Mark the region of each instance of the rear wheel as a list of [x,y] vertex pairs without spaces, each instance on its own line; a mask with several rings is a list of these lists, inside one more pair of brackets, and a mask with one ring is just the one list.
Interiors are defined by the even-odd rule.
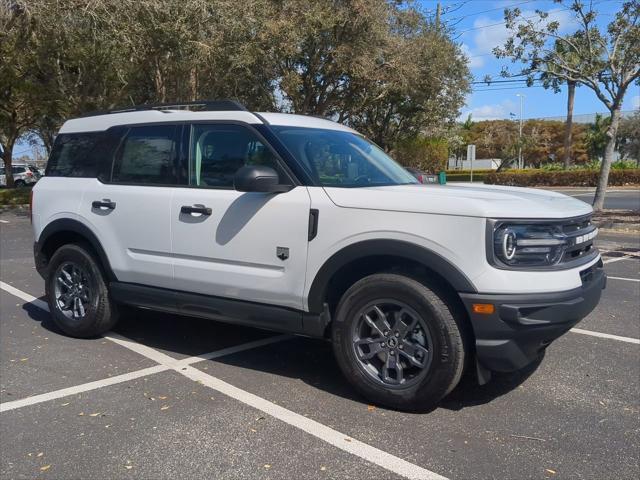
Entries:
[[14,183],[15,188],[24,188],[26,185],[26,183],[22,180],[16,180]]
[[89,247],[81,244],[69,244],[61,247],[54,253],[48,266],[47,291],[47,297],[50,311],[56,325],[68,335],[84,338],[97,336],[111,329],[118,320],[118,310],[114,302],[110,299],[104,275],[97,260]]
[[450,309],[439,295],[416,280],[398,274],[375,274],[358,281],[343,296],[338,306],[332,328],[334,351],[341,369],[349,381],[366,397],[377,403],[402,410],[424,410],[432,407],[456,386],[462,374],[465,358],[465,353],[461,331]]

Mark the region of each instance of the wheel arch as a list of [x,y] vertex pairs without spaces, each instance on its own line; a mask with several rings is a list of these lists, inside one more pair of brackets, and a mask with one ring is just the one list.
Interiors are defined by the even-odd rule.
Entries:
[[315,276],[310,288],[307,298],[308,308],[310,312],[318,313],[323,312],[329,290],[341,274],[350,273],[350,270],[363,268],[371,273],[376,273],[397,265],[407,268],[413,266],[422,268],[427,273],[435,274],[438,280],[445,282],[455,293],[464,292],[473,293],[477,291],[473,284],[466,275],[448,260],[431,250],[407,241],[386,239],[377,239],[357,242],[343,248],[326,260]]
[[113,281],[117,279],[111,267],[109,260],[103,247],[95,234],[85,225],[77,220],[65,218],[56,220],[50,223],[44,228],[39,236],[34,249],[37,270],[42,276],[46,271],[49,261],[57,249],[64,244],[73,243],[84,242],[89,244],[97,255],[104,270],[107,276],[108,280]]

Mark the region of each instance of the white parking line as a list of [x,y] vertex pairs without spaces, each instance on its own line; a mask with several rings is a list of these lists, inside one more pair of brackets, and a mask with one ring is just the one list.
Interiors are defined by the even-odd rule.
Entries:
[[640,339],[609,334],[580,329],[577,328],[573,328],[569,331],[575,333],[597,337],[609,339],[635,344],[640,344]]
[[23,407],[45,402],[109,386],[114,385],[168,370],[171,368],[165,365],[158,365],[146,368],[128,373],[107,378],[55,391],[24,398],[18,400],[0,403],[0,413]]
[[603,264],[607,264],[617,262],[623,260],[635,258],[634,256],[630,255],[626,255],[624,256],[608,259],[603,261]]
[[0,281],[0,289],[1,289],[39,308],[48,312],[49,311],[47,303],[35,297],[12,286],[4,282]]
[[[163,367],[174,370],[182,375],[267,414],[303,431],[340,449],[381,467],[391,472],[413,480],[448,480],[443,476],[352,438],[338,431],[234,386],[184,363],[180,364],[173,358],[147,346],[138,344],[116,334],[109,334],[106,338],[143,356],[159,363],[158,367]],[[45,302],[35,303],[36,298],[5,283],[0,281],[0,288],[47,311],[49,311]],[[192,357],[184,360],[199,361],[200,357]]]
[[626,278],[623,277],[607,276],[607,279],[619,280],[635,282],[640,282],[640,279]]

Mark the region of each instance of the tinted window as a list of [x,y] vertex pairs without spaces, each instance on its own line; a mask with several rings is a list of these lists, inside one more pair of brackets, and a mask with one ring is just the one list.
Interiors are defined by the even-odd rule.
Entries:
[[105,132],[92,132],[89,133],[59,134],[56,138],[47,166],[46,175],[51,176],[86,177],[96,177],[99,165],[104,159],[107,148],[106,141],[107,136]]
[[252,131],[245,127],[238,125],[194,125],[192,129],[190,153],[189,178],[189,186],[232,188],[234,176],[238,169],[246,165],[264,165],[269,166],[279,171],[276,157],[268,147],[264,145]]
[[25,173],[26,170],[25,167],[22,167],[12,166],[12,172],[14,175],[17,174]]
[[318,183],[324,186],[341,187],[356,187],[410,184],[418,183],[414,177],[374,144],[363,137],[352,132],[332,130],[281,126],[283,127],[273,127],[276,133],[292,154],[303,164]]
[[176,184],[176,126],[156,126],[134,127],[130,128],[119,150],[113,170],[112,181],[124,183],[167,185]]

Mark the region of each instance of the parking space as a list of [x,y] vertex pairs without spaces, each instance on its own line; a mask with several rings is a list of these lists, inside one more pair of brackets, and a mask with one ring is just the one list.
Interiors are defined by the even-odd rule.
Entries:
[[[0,280],[5,283],[0,292],[0,478],[354,478],[636,478],[640,473],[640,316],[640,265],[634,238],[602,237],[608,253],[604,258],[610,279],[598,309],[577,326],[591,334],[569,333],[549,347],[544,360],[526,371],[498,377],[481,388],[467,378],[435,411],[412,415],[369,405],[343,379],[326,342],[225,325],[214,322],[127,309],[115,332],[102,339],[74,340],[60,334],[51,323],[42,303],[29,301],[43,295],[42,281],[32,267],[30,223],[27,218],[3,213],[0,228]],[[598,337],[592,334],[615,334],[624,340]]]

